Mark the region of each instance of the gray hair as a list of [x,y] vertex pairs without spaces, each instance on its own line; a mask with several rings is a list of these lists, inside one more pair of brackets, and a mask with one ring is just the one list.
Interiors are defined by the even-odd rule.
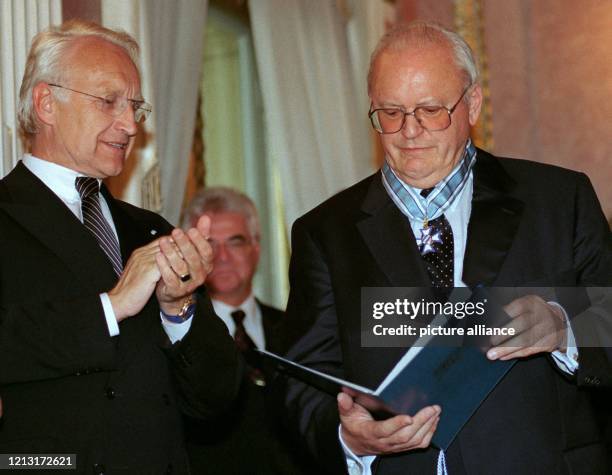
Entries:
[[374,66],[376,61],[381,54],[387,50],[398,51],[411,45],[448,45],[452,50],[453,57],[458,68],[465,73],[466,78],[469,82],[466,86],[477,82],[479,75],[478,68],[471,48],[461,36],[437,23],[431,22],[418,21],[398,26],[394,28],[381,37],[371,56],[367,80],[368,92],[371,92]]
[[201,216],[206,213],[234,212],[243,215],[246,219],[248,228],[252,238],[259,242],[260,236],[260,228],[257,210],[252,200],[247,196],[241,192],[228,187],[207,187],[197,192],[192,199],[187,207],[184,211],[182,222],[182,228],[186,230],[194,225],[192,224]]
[[70,20],[58,26],[52,26],[36,35],[33,40],[27,59],[19,96],[19,101],[17,114],[21,136],[26,139],[37,133],[40,125],[34,108],[32,95],[34,87],[40,82],[55,83],[62,83],[65,77],[66,68],[62,60],[68,49],[76,39],[87,37],[99,37],[124,49],[138,70],[139,50],[137,42],[126,32],[119,30],[112,30],[91,22],[80,20]]

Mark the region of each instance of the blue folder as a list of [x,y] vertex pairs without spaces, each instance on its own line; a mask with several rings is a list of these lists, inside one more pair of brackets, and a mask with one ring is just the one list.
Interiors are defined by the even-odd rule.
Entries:
[[[517,361],[489,361],[486,356],[487,347],[481,339],[462,338],[457,344],[449,345],[443,337],[436,336],[421,339],[408,350],[376,390],[369,389],[301,365],[264,350],[258,350],[264,359],[273,363],[277,370],[334,396],[340,392],[345,392],[370,411],[376,419],[383,419],[399,414],[414,414],[424,407],[436,404],[442,407],[440,420],[432,440],[433,445],[441,449],[447,449],[462,428],[494,388]],[[489,298],[489,322],[495,321],[495,326],[501,326],[510,318]],[[471,297],[482,299],[484,290],[476,289]],[[449,324],[455,326],[467,323],[451,319]]]

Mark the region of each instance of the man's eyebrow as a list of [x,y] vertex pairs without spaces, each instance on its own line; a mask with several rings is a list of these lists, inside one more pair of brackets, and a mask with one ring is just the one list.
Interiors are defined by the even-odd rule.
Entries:
[[406,108],[402,105],[391,101],[383,101],[373,108],[395,108],[404,109]]
[[142,102],[146,102],[141,93],[138,94],[134,97],[128,97],[121,91],[111,87],[102,85],[100,88],[101,92],[98,95],[102,97],[112,96],[121,97],[125,97],[131,101]]
[[415,107],[430,106],[442,106],[443,102],[443,101],[438,98],[431,97],[427,97],[425,98],[420,100],[416,103]]
[[420,100],[411,108],[405,106],[405,105],[397,103],[393,101],[386,101],[382,102],[373,108],[395,108],[407,111],[413,110],[414,108],[421,107],[432,106],[439,107],[443,107],[443,102],[438,98],[431,97],[427,97]]

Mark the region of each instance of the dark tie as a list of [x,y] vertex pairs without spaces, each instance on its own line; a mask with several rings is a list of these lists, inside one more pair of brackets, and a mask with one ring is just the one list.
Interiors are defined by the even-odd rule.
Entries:
[[247,354],[251,352],[257,348],[255,344],[246,331],[243,323],[245,316],[245,312],[239,309],[232,312],[231,315],[235,323],[235,327],[234,338],[236,344],[238,348],[243,354]]
[[259,386],[265,386],[265,379],[259,367],[261,362],[256,352],[252,351],[258,348],[246,331],[243,321],[246,315],[244,311],[239,309],[232,312],[231,315],[235,323],[234,340],[236,345],[243,355],[249,366],[247,373],[252,382]]
[[120,249],[116,237],[107,221],[103,216],[99,200],[99,184],[97,179],[88,177],[77,177],[75,181],[75,186],[81,198],[81,205],[84,225],[95,237],[99,245],[108,257],[117,276],[121,275],[123,269]]
[[[454,246],[452,228],[443,214],[440,217],[428,222],[421,232],[421,246],[420,250],[423,258],[427,265],[427,268],[433,287],[453,287],[454,283]],[[433,190],[433,188],[421,190],[421,195],[425,197]]]

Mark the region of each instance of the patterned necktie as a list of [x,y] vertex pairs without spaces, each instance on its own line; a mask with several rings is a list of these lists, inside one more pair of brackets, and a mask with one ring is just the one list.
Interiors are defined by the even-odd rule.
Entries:
[[120,249],[118,241],[109,224],[102,214],[99,199],[99,184],[97,179],[89,177],[77,177],[75,181],[75,186],[81,198],[81,205],[84,225],[95,237],[99,245],[108,257],[117,276],[121,275],[123,269]]
[[[441,216],[427,223],[421,231],[420,243],[420,251],[424,260],[427,264],[427,268],[433,287],[453,287],[454,281],[454,246],[452,228],[443,213]],[[424,198],[434,189],[432,188],[421,190],[421,194]]]

